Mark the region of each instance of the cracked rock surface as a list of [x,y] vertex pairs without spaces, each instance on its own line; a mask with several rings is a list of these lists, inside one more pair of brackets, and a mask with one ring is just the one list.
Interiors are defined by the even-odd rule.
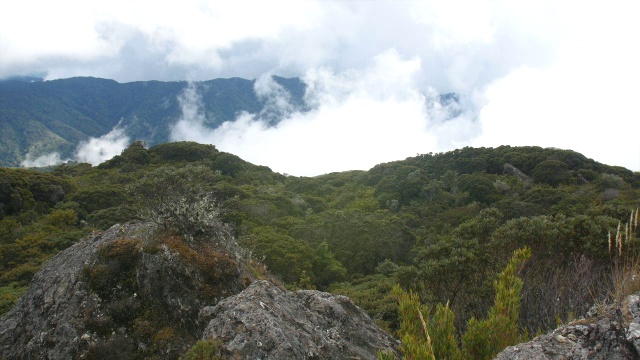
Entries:
[[619,307],[609,307],[603,314],[599,314],[590,318],[575,321],[567,325],[560,327],[551,333],[539,336],[529,342],[508,347],[497,356],[497,360],[516,360],[578,359],[627,360],[640,359],[640,292],[627,297]]
[[335,295],[318,291],[304,290],[293,292],[287,291],[267,281],[256,281],[242,292],[222,301],[215,306],[203,309],[201,317],[211,319],[204,332],[203,338],[216,338],[223,341],[223,354],[232,358],[263,359],[376,359],[378,350],[385,349],[394,349],[397,345],[396,340],[376,326],[366,313],[345,296]]

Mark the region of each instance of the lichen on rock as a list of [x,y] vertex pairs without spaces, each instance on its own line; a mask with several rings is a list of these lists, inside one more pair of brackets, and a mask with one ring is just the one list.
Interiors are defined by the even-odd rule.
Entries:
[[602,307],[601,313],[589,318],[578,320],[563,326],[550,333],[539,336],[529,342],[508,347],[495,358],[499,360],[515,359],[526,360],[575,359],[629,360],[640,359],[640,292],[627,297],[619,306]]
[[211,318],[202,337],[222,340],[221,353],[232,358],[261,359],[375,359],[379,350],[387,349],[394,351],[398,344],[395,339],[377,327],[367,314],[346,297],[313,290],[288,291],[267,281],[256,281],[241,293],[224,300],[214,307],[205,309],[202,318]]

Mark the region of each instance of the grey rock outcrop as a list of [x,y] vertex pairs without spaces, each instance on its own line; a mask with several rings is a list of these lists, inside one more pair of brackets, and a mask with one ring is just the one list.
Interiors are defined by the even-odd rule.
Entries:
[[46,358],[72,358],[79,350],[83,328],[80,314],[78,310],[88,294],[86,287],[80,278],[85,261],[97,250],[99,235],[92,235],[69,248],[65,253],[75,255],[70,257],[62,253],[52,259],[36,274],[28,291],[0,321],[0,358],[13,359]]
[[0,359],[132,358],[136,355],[151,355],[163,358],[176,358],[188,350],[201,335],[206,323],[198,323],[198,313],[202,307],[213,304],[244,289],[252,279],[234,259],[206,248],[192,249],[175,237],[157,238],[150,224],[131,223],[123,225],[115,225],[103,233],[97,233],[81,240],[53,258],[36,274],[28,291],[0,321]]
[[610,307],[603,313],[590,318],[576,321],[564,326],[560,327],[551,333],[539,336],[529,342],[508,347],[497,356],[496,360],[541,360],[562,359],[627,360],[640,359],[640,293],[625,298],[620,307]]
[[201,318],[211,318],[202,338],[222,340],[222,354],[232,358],[255,359],[375,359],[379,350],[386,349],[394,351],[398,344],[395,339],[377,327],[364,311],[358,307],[348,297],[310,290],[302,290],[294,293],[283,289],[267,281],[257,281],[239,294],[224,300],[214,307],[205,308],[201,314]]
[[523,172],[511,164],[510,163],[506,163],[503,165],[503,169],[506,174],[512,175],[518,177],[523,184],[527,185],[531,185],[532,181],[532,178],[527,175]]
[[223,354],[255,359],[340,358],[375,359],[378,349],[394,349],[397,344],[393,338],[378,328],[372,320],[346,297],[315,291],[288,292],[267,281],[254,281],[241,259],[221,250],[212,240],[188,244],[180,236],[154,231],[153,225],[138,223],[116,225],[104,232],[88,236],[54,257],[36,274],[28,291],[0,321],[0,359],[121,359],[144,358],[176,359],[184,354],[201,338],[222,340],[221,350]]
[[584,178],[582,174],[578,173],[577,176],[577,178],[578,184],[583,185],[588,184],[589,182],[588,180]]

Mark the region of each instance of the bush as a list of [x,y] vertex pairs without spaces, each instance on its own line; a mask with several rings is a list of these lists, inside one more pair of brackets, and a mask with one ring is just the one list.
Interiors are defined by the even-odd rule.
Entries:
[[181,168],[163,167],[151,172],[133,184],[127,187],[127,192],[137,203],[140,218],[156,223],[166,230],[176,230],[189,241],[194,241],[200,235],[206,234],[217,240],[231,239],[229,227],[221,221],[222,210],[214,197],[209,184],[214,181],[215,173],[203,166],[197,166],[189,165]]
[[217,360],[222,359],[218,354],[218,349],[220,345],[220,341],[214,340],[200,340],[186,353],[184,358],[179,358],[182,360]]
[[555,160],[546,160],[539,163],[533,170],[532,174],[535,181],[538,182],[545,183],[554,187],[567,182],[569,178],[568,168],[567,164],[561,161]]
[[27,287],[17,286],[19,285],[15,283],[13,283],[8,286],[0,287],[0,317],[10,310],[18,299],[27,291]]
[[[393,292],[397,300],[401,321],[399,334],[402,342],[401,348],[406,359],[460,359],[464,358],[473,359],[490,359],[507,346],[514,344],[525,339],[519,333],[518,322],[523,282],[517,275],[524,263],[531,255],[531,250],[525,247],[516,251],[506,267],[499,275],[494,284],[496,295],[494,304],[485,320],[470,319],[467,325],[467,329],[462,338],[462,349],[458,349],[458,341],[455,335],[454,315],[448,305],[439,304],[431,317],[428,317],[429,311],[425,305],[421,305],[418,295],[411,292],[406,293],[398,285],[394,288]],[[381,354],[380,358],[385,358],[385,354]]]

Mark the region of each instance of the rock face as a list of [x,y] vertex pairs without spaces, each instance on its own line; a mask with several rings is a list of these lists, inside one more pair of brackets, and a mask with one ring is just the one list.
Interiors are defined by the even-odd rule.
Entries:
[[211,319],[204,333],[203,338],[222,340],[222,354],[231,358],[254,359],[375,359],[379,350],[384,349],[393,350],[397,345],[396,340],[378,328],[363,310],[357,307],[348,297],[316,291],[306,290],[293,293],[282,289],[268,281],[257,281],[239,294],[222,301],[216,306],[203,309],[201,317]]
[[176,359],[183,355],[200,339],[217,338],[222,341],[221,353],[246,358],[349,358],[374,359],[378,348],[394,348],[395,341],[376,326],[372,320],[346,297],[313,291],[287,292],[266,281],[258,281],[247,288],[254,280],[247,270],[242,260],[219,250],[211,240],[188,245],[181,237],[156,232],[149,224],[116,225],[104,232],[88,236],[53,258],[36,275],[28,291],[0,321],[0,359],[130,359],[147,358]]
[[551,333],[540,336],[529,342],[506,348],[495,358],[499,360],[516,359],[523,360],[580,359],[625,360],[640,359],[640,292],[626,298],[620,307],[607,309],[604,313],[588,319],[580,320],[559,328]]
[[170,236],[156,237],[148,224],[127,224],[114,226],[105,232],[87,237],[54,257],[36,274],[28,291],[0,321],[0,358],[13,359],[50,359],[103,358],[124,359],[138,357],[176,358],[189,349],[201,335],[206,323],[198,323],[198,314],[201,308],[240,292],[251,282],[251,278],[235,260],[206,246],[189,247],[179,238]]
[[90,236],[68,249],[66,253],[73,253],[73,256],[58,255],[46,264],[34,277],[33,284],[27,292],[7,314],[0,321],[0,357],[9,359],[48,358],[72,358],[81,346],[80,338],[84,329],[81,323],[82,314],[78,312],[87,295],[86,285],[80,280],[85,260],[90,258],[92,253],[96,252],[98,244],[98,236]]

